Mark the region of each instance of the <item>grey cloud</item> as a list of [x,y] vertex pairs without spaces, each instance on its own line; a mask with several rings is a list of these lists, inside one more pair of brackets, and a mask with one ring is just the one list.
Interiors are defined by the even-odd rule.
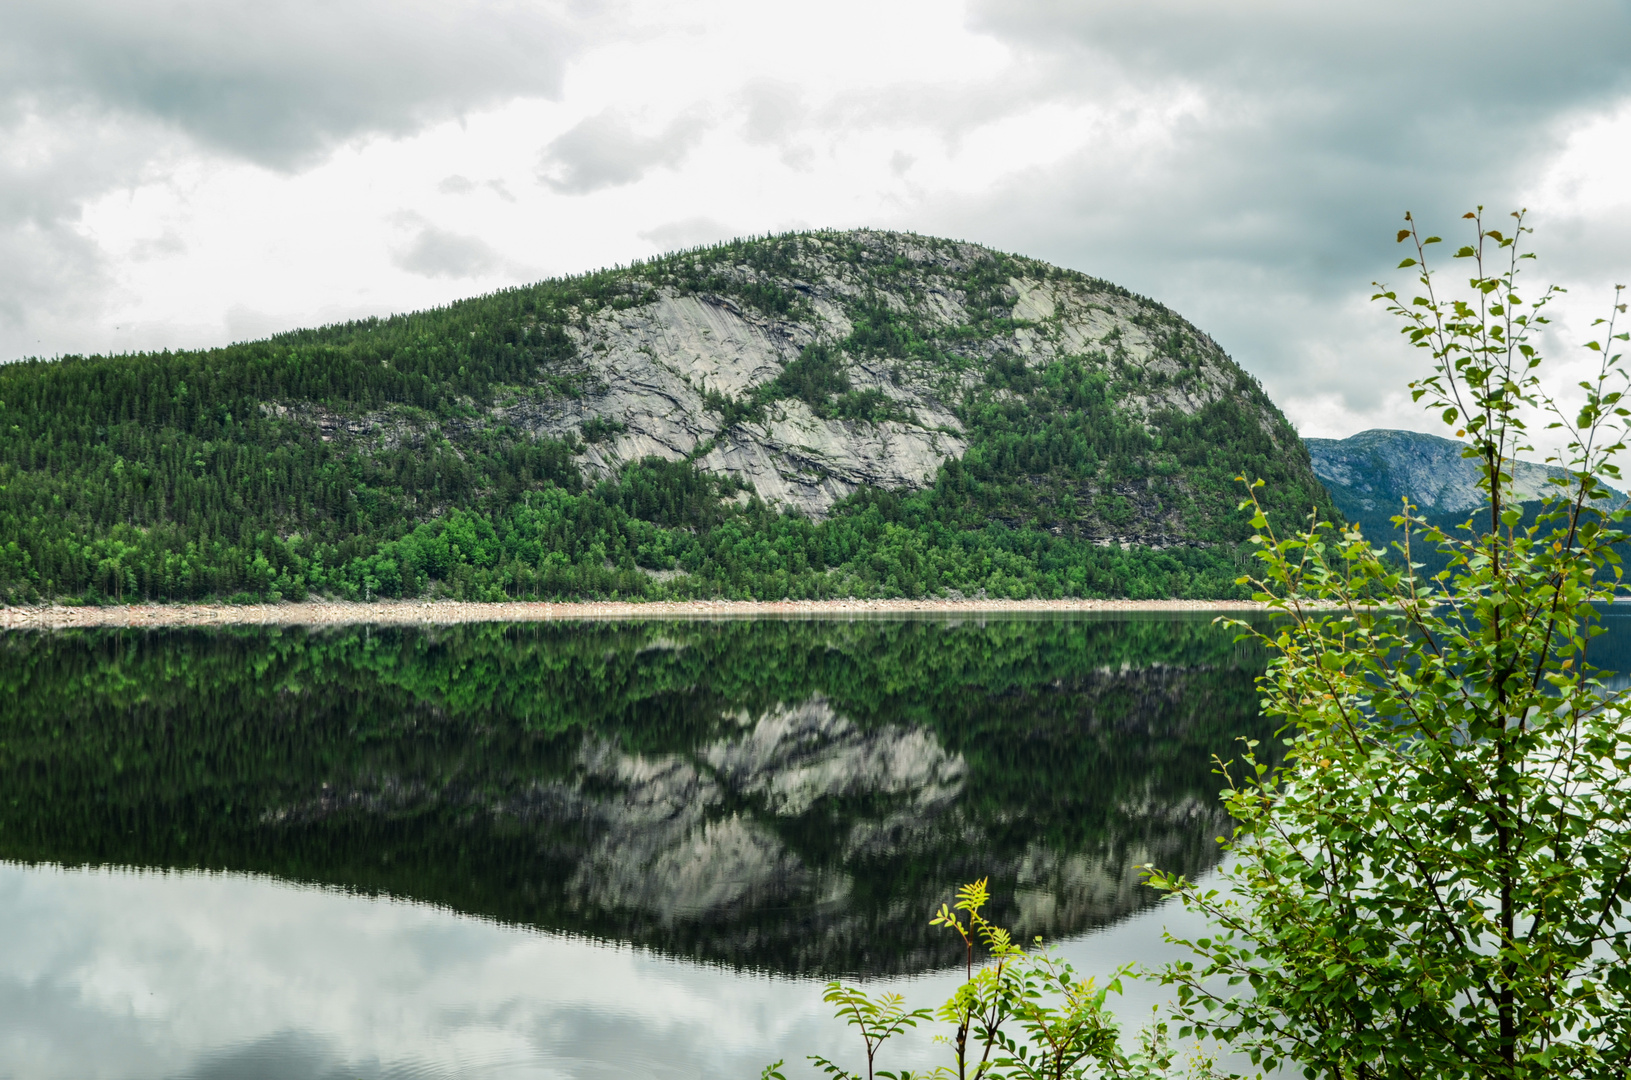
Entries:
[[188,249],[184,240],[173,231],[167,231],[159,235],[141,239],[132,245],[131,256],[137,262],[171,257],[185,253]]
[[437,190],[440,194],[462,196],[471,194],[477,191],[479,187],[485,188],[506,202],[516,202],[516,198],[502,179],[490,179],[479,185],[474,181],[462,175],[454,174],[446,177],[437,184]]
[[0,227],[0,362],[51,353],[63,327],[93,315],[112,280],[97,248],[62,224],[54,224],[44,227],[27,223]]
[[653,135],[638,133],[617,110],[608,110],[585,119],[550,143],[543,151],[539,178],[554,190],[568,194],[582,194],[634,182],[656,167],[677,165],[702,136],[707,125],[696,115],[681,116]]
[[[369,133],[396,133],[518,95],[556,95],[564,61],[579,44],[572,30],[526,6],[478,0],[455,5],[425,0],[218,0],[202,5],[181,0],[9,0],[0,6],[0,176],[0,361],[48,350],[50,340],[84,340],[74,328],[93,318],[114,287],[102,253],[77,227],[83,205],[110,190],[143,182],[199,145],[284,171],[313,162],[341,141]],[[135,256],[165,254],[161,243],[140,247]]]
[[1154,217],[1141,218],[1145,242],[1190,253],[1200,250],[1259,260],[1298,248],[1328,257],[1353,240],[1356,223],[1381,230],[1407,208],[1446,212],[1511,194],[1529,169],[1558,144],[1560,120],[1631,90],[1631,7],[1608,0],[1592,0],[1564,7],[1472,2],[1311,5],[1293,0],[1260,0],[1245,10],[1193,0],[1155,0],[1139,5],[1006,0],[987,4],[979,22],[986,29],[1056,60],[1062,71],[1114,67],[1131,86],[1195,88],[1205,103],[1200,117],[1177,126],[1168,155],[1126,188],[1116,194],[1175,207],[1168,226],[1151,234]]
[[862,128],[924,127],[939,134],[953,146],[970,131],[1005,120],[1037,104],[1069,98],[1111,100],[1126,84],[1102,71],[1049,59],[1012,65],[994,78],[961,78],[951,71],[939,79],[899,82],[876,87],[843,88],[825,101],[811,103],[794,94],[788,85],[766,79],[748,85],[737,98],[745,112],[744,133],[752,140],[785,145],[810,132],[841,135]]
[[1543,211],[1528,219],[1548,248],[1555,248],[1567,258],[1568,264],[1580,277],[1617,283],[1631,283],[1631,218],[1624,217],[1608,220],[1585,220],[1572,216],[1567,217]]
[[290,328],[288,321],[245,304],[233,304],[224,313],[224,322],[228,341],[239,342],[261,339]]
[[1539,107],[1560,100],[1575,100],[1582,86],[1624,83],[1624,41],[1631,14],[1618,0],[1584,0],[1564,6],[1540,6],[1524,0],[1443,0],[1427,6],[1413,0],[1383,0],[1351,5],[1308,4],[1302,0],[1264,0],[1224,6],[1201,0],[1151,0],[1135,5],[1092,0],[978,0],[973,19],[976,27],[1039,52],[1076,56],[1091,55],[1125,74],[1146,77],[1177,76],[1210,86],[1223,82],[1267,88],[1284,94],[1293,89],[1358,90],[1372,104],[1406,94],[1428,104],[1439,95],[1529,100]]
[[815,151],[802,137],[813,129],[831,132],[845,128],[841,109],[812,110],[806,103],[797,86],[771,79],[758,79],[749,83],[737,96],[744,113],[743,134],[750,145],[779,146],[781,160],[792,169],[808,170],[815,161]]
[[8,0],[0,14],[0,100],[13,109],[83,106],[162,120],[209,146],[278,169],[293,169],[315,160],[339,141],[370,132],[397,133],[518,95],[555,96],[574,38],[567,26],[524,5],[477,2],[456,5],[425,0],[217,0],[204,6],[179,0]]
[[1317,5],[1285,0],[1222,7],[1199,0],[1156,0],[1138,5],[1032,0],[987,0],[975,13],[975,25],[1015,46],[1053,100],[1112,101],[1118,84],[1129,94],[1191,95],[1199,104],[1194,115],[1168,126],[1165,141],[1120,154],[1096,147],[1017,179],[1003,190],[941,206],[949,225],[1107,277],[1164,300],[1210,330],[1283,401],[1336,392],[1354,412],[1374,411],[1400,386],[1413,359],[1395,346],[1385,315],[1365,308],[1370,281],[1395,265],[1392,232],[1407,208],[1442,232],[1475,202],[1506,211],[1558,146],[1570,121],[1631,92],[1631,6],[1602,0],[1566,5],[1483,3]]
[[504,267],[504,259],[484,241],[477,237],[456,233],[427,224],[420,227],[413,239],[395,254],[393,261],[398,268],[423,276],[437,278],[472,278]]

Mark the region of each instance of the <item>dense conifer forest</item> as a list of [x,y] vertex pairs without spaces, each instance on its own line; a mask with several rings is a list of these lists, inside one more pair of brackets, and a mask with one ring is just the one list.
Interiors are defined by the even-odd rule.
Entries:
[[[758,500],[733,479],[659,457],[633,461],[596,480],[575,457],[619,427],[598,417],[562,438],[543,437],[502,420],[495,403],[568,399],[585,393],[572,328],[597,311],[635,308],[660,291],[720,295],[770,316],[797,317],[807,298],[774,282],[794,264],[800,236],[732,243],[621,269],[537,283],[414,314],[346,323],[218,349],[26,361],[0,366],[0,595],[6,602],[346,598],[446,595],[467,598],[1030,596],[1222,597],[1235,595],[1248,528],[1235,511],[1237,473],[1267,478],[1277,512],[1330,506],[1306,464],[1285,453],[1286,425],[1278,441],[1241,402],[1273,408],[1242,372],[1235,397],[1149,425],[1118,404],[1125,387],[1145,378],[1107,353],[1056,359],[1042,366],[988,356],[955,406],[969,445],[923,490],[858,490],[820,521]],[[846,339],[810,345],[777,378],[746,397],[709,399],[728,423],[747,422],[772,399],[800,398],[818,414],[866,424],[890,417],[889,399],[851,386],[839,357],[889,357],[967,372],[975,362],[959,343],[1012,329],[1000,283],[1043,265],[995,254],[963,271],[957,284],[981,318],[947,333],[882,302],[856,304]],[[1156,501],[1182,499],[1189,536],[1162,549],[1097,542],[1076,524],[1130,519],[1148,509],[1118,492],[1133,485]],[[388,417],[386,436],[358,435],[361,416]],[[1172,316],[1172,355],[1186,356],[1182,321]],[[876,263],[867,272],[886,277],[912,268]]]

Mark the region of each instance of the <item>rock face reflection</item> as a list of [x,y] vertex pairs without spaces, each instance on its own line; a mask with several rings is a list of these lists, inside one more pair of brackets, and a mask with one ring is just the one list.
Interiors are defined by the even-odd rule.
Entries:
[[710,744],[700,755],[716,776],[734,791],[760,799],[771,812],[786,816],[801,816],[822,799],[861,795],[908,796],[913,809],[924,815],[961,794],[966,766],[960,755],[949,754],[930,731],[889,725],[864,733],[819,696],[792,706],[780,706],[756,718],[741,714],[742,734]]
[[1223,819],[1209,760],[1239,735],[1263,736],[1251,684],[1258,661],[1206,622],[1011,622],[636,624],[331,633],[90,633],[6,638],[0,662],[8,682],[0,770],[17,801],[0,811],[0,858],[248,870],[440,903],[479,915],[629,942],[699,959],[794,973],[909,973],[956,962],[951,942],[925,925],[928,913],[962,881],[990,874],[1001,898],[996,914],[1023,935],[1060,936],[1107,923],[1154,901],[1137,868],[1149,862],[1194,874],[1214,862]]
[[682,921],[719,921],[746,909],[787,904],[808,893],[816,877],[773,831],[745,813],[726,810],[728,789],[689,757],[668,754],[655,759],[620,753],[601,742],[584,749],[585,779],[607,793],[581,800],[585,816],[594,820],[597,834],[568,883],[568,893],[579,906],[649,915],[666,927]]
[[[740,731],[700,747],[694,754],[647,757],[623,753],[602,740],[587,743],[582,756],[583,780],[561,803],[576,801],[582,815],[597,822],[599,833],[571,880],[568,891],[586,906],[645,913],[669,927],[681,920],[720,922],[760,907],[797,905],[833,908],[852,893],[850,874],[808,867],[765,820],[802,818],[825,799],[868,797],[900,798],[908,819],[926,818],[961,794],[965,763],[939,745],[932,732],[889,725],[866,733],[835,713],[827,700],[817,697],[793,706],[780,705],[757,717],[735,714]],[[583,797],[584,789],[604,791],[599,797]],[[865,834],[868,821],[851,827]]]

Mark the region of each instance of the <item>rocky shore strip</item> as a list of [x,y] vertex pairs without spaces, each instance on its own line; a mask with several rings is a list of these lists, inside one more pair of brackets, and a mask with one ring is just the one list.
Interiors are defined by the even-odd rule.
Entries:
[[923,616],[947,617],[1090,613],[1219,613],[1256,610],[1261,605],[1240,601],[1167,600],[845,600],[814,601],[540,602],[378,601],[368,603],[315,601],[261,605],[185,604],[0,607],[0,629],[53,629],[138,627],[374,625],[448,625],[469,623],[605,620],[775,618],[848,618]]

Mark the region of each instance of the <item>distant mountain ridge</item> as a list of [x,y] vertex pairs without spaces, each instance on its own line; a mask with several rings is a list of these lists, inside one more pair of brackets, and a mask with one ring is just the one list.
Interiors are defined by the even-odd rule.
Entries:
[[[1314,470],[1339,510],[1352,520],[1397,514],[1402,498],[1408,496],[1422,512],[1430,514],[1459,514],[1487,504],[1478,486],[1479,463],[1461,456],[1465,444],[1446,438],[1405,430],[1371,429],[1340,440],[1304,438]],[[1568,475],[1562,468],[1520,460],[1514,462],[1514,491],[1522,502],[1544,498],[1551,478]]]

